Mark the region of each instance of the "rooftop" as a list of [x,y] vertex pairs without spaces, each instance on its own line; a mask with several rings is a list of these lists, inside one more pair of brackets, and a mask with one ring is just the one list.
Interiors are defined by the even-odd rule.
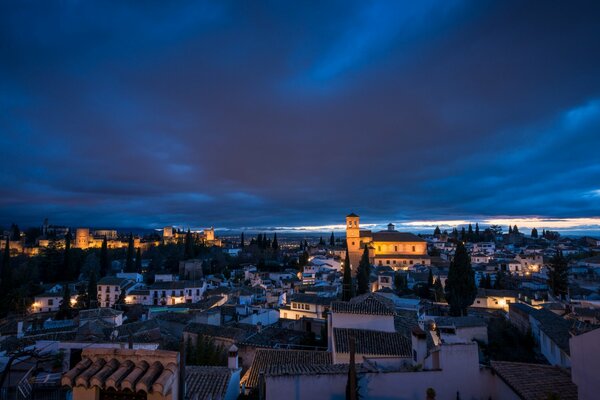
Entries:
[[521,399],[526,400],[544,400],[549,399],[552,394],[557,395],[560,400],[577,400],[577,387],[571,380],[570,374],[565,370],[559,367],[539,364],[497,361],[491,361],[491,368],[498,374],[502,380],[518,394]]
[[188,400],[220,399],[225,398],[225,396],[233,370],[227,367],[215,366],[186,366],[185,371],[186,394],[185,399]]
[[313,368],[317,365],[332,365],[332,360],[331,353],[323,351],[291,350],[267,349],[258,349],[252,364],[242,379],[240,384],[244,384],[249,388],[256,388],[258,384],[258,378],[260,373],[265,373],[268,369],[278,365],[292,365],[296,368],[301,368],[305,366]]
[[349,302],[339,301],[331,302],[332,312],[351,314],[380,315],[386,315],[390,316],[394,315],[394,307],[393,302],[383,296],[372,293],[362,295],[352,298]]
[[159,350],[153,351],[147,350],[88,348],[82,351],[82,360],[73,368],[64,374],[61,380],[62,386],[91,388],[95,386],[102,389],[111,388],[118,391],[127,390],[132,392],[159,393],[164,396],[172,392],[173,385],[177,385],[179,353],[170,351]]
[[392,332],[386,332],[360,329],[340,328],[333,328],[335,352],[342,353],[350,353],[350,347],[349,345],[351,336],[355,338],[355,350],[357,354],[381,356],[408,357],[412,357],[412,347],[410,339],[402,333]]

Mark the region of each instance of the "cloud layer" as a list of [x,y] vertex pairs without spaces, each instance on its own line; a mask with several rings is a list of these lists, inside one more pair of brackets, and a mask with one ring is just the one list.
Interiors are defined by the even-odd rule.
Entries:
[[38,224],[46,216],[58,224],[150,227],[171,224],[199,226],[293,226],[338,224],[351,209],[375,221],[489,219],[506,216],[565,218],[600,216],[600,31],[598,2],[433,2],[223,2],[8,2],[0,4],[0,223]]

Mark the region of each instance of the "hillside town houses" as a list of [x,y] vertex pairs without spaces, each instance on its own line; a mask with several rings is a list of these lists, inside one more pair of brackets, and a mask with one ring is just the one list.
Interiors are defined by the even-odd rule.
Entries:
[[[72,263],[81,258],[81,270],[69,279],[42,283],[21,312],[9,312],[0,322],[0,361],[7,376],[0,389],[11,398],[39,398],[102,399],[236,399],[241,396],[260,399],[320,399],[345,398],[350,376],[354,373],[361,398],[418,399],[434,392],[437,399],[596,399],[600,384],[595,377],[600,368],[600,240],[591,237],[569,238],[550,231],[540,238],[519,232],[516,226],[508,233],[486,227],[418,234],[397,231],[393,223],[381,230],[362,230],[359,216],[351,212],[346,218],[346,231],[319,237],[248,233],[217,238],[214,227],[195,231],[169,227],[147,234],[134,235],[113,230],[74,229],[44,224],[35,240],[5,232],[0,247],[11,259],[25,261],[71,251]],[[463,316],[452,316],[446,297],[450,266],[464,244],[477,289]],[[566,256],[568,283],[566,294],[557,297],[549,285],[551,262],[558,252]],[[363,259],[369,263],[365,293],[357,293]],[[354,293],[346,299],[350,277]]]

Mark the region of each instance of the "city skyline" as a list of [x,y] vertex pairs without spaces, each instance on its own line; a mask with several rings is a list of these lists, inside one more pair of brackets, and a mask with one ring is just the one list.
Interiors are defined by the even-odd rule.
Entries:
[[600,230],[600,166],[596,152],[600,141],[600,27],[597,22],[600,5],[591,1],[576,4],[520,2],[489,3],[452,1],[411,4],[350,2],[318,4],[313,7],[290,3],[190,2],[176,4],[72,2],[29,4],[8,1],[0,5],[0,23],[4,45],[0,54],[0,163],[0,224],[38,225],[46,217],[59,224],[151,228],[169,224],[226,227],[304,227],[342,225],[344,212],[356,211],[375,224],[432,221],[475,221],[534,218],[572,222],[570,229]]

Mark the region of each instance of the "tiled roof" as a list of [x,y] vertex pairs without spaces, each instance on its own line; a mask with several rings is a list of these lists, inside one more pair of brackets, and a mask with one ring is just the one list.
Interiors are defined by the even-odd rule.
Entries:
[[451,326],[456,328],[477,327],[482,327],[487,325],[484,319],[479,317],[471,316],[464,316],[460,317],[440,317],[435,319],[436,325],[439,327],[444,327]]
[[81,319],[102,318],[106,318],[115,317],[123,314],[123,311],[116,310],[111,308],[94,308],[96,309],[82,310],[79,313],[79,317],[81,321]]
[[394,324],[396,332],[404,334],[408,336],[416,325],[418,328],[418,318],[416,312],[403,312],[394,317]]
[[548,399],[550,394],[556,394],[562,400],[577,400],[577,387],[571,380],[569,373],[565,370],[555,366],[536,364],[511,362],[491,361],[491,368],[500,376],[503,381],[517,393],[522,400],[544,400]]
[[425,242],[425,240],[418,236],[411,233],[406,232],[388,231],[381,231],[372,233],[373,241],[376,242]]
[[62,376],[61,382],[62,386],[91,388],[95,386],[101,389],[113,388],[118,391],[129,390],[133,392],[158,393],[164,396],[170,393],[173,385],[177,385],[179,357],[179,353],[170,351],[156,350],[157,351],[144,350],[87,348],[82,351],[82,359],[77,365]]
[[394,315],[394,309],[393,302],[383,296],[372,293],[367,294],[355,297],[348,302],[340,301],[336,301],[331,303],[332,312],[352,314],[381,315]]
[[[336,375],[343,374],[348,374],[349,364],[320,364],[312,365],[300,364],[302,365],[294,364],[276,364],[268,367],[265,372],[266,376],[302,375],[325,375],[332,374]],[[357,373],[365,372],[367,370],[360,364],[356,364]]]
[[311,304],[324,305],[330,305],[333,299],[330,297],[326,297],[315,295],[299,293],[290,296],[289,302],[295,302]]
[[168,281],[166,282],[156,282],[148,287],[151,290],[181,290],[191,288],[200,288],[204,285],[199,281],[193,282],[195,281]]
[[106,276],[102,278],[97,282],[97,285],[121,286],[122,287],[128,284],[131,280],[126,278],[122,278],[111,276]]
[[342,353],[350,353],[349,344],[351,336],[355,338],[355,349],[357,354],[385,356],[408,357],[412,357],[412,347],[410,339],[402,333],[343,328],[333,328],[335,352]]
[[540,329],[564,352],[568,355],[570,354],[570,348],[569,343],[570,335],[570,331],[574,323],[563,318],[551,311],[541,308],[543,309],[536,310],[531,316],[540,323]]
[[277,365],[293,365],[299,368],[303,365],[306,366],[325,365],[332,364],[331,352],[319,351],[293,350],[258,349],[252,364],[242,379],[240,384],[245,384],[247,388],[256,388],[258,385],[260,372],[265,373],[268,368]]
[[222,326],[218,326],[201,323],[191,323],[186,326],[184,331],[186,332],[204,335],[214,337],[232,339],[236,341],[240,341],[246,338],[250,333],[243,329],[232,327]]
[[185,400],[215,400],[224,399],[231,378],[232,370],[227,367],[213,366],[186,366],[185,371],[186,395]]

